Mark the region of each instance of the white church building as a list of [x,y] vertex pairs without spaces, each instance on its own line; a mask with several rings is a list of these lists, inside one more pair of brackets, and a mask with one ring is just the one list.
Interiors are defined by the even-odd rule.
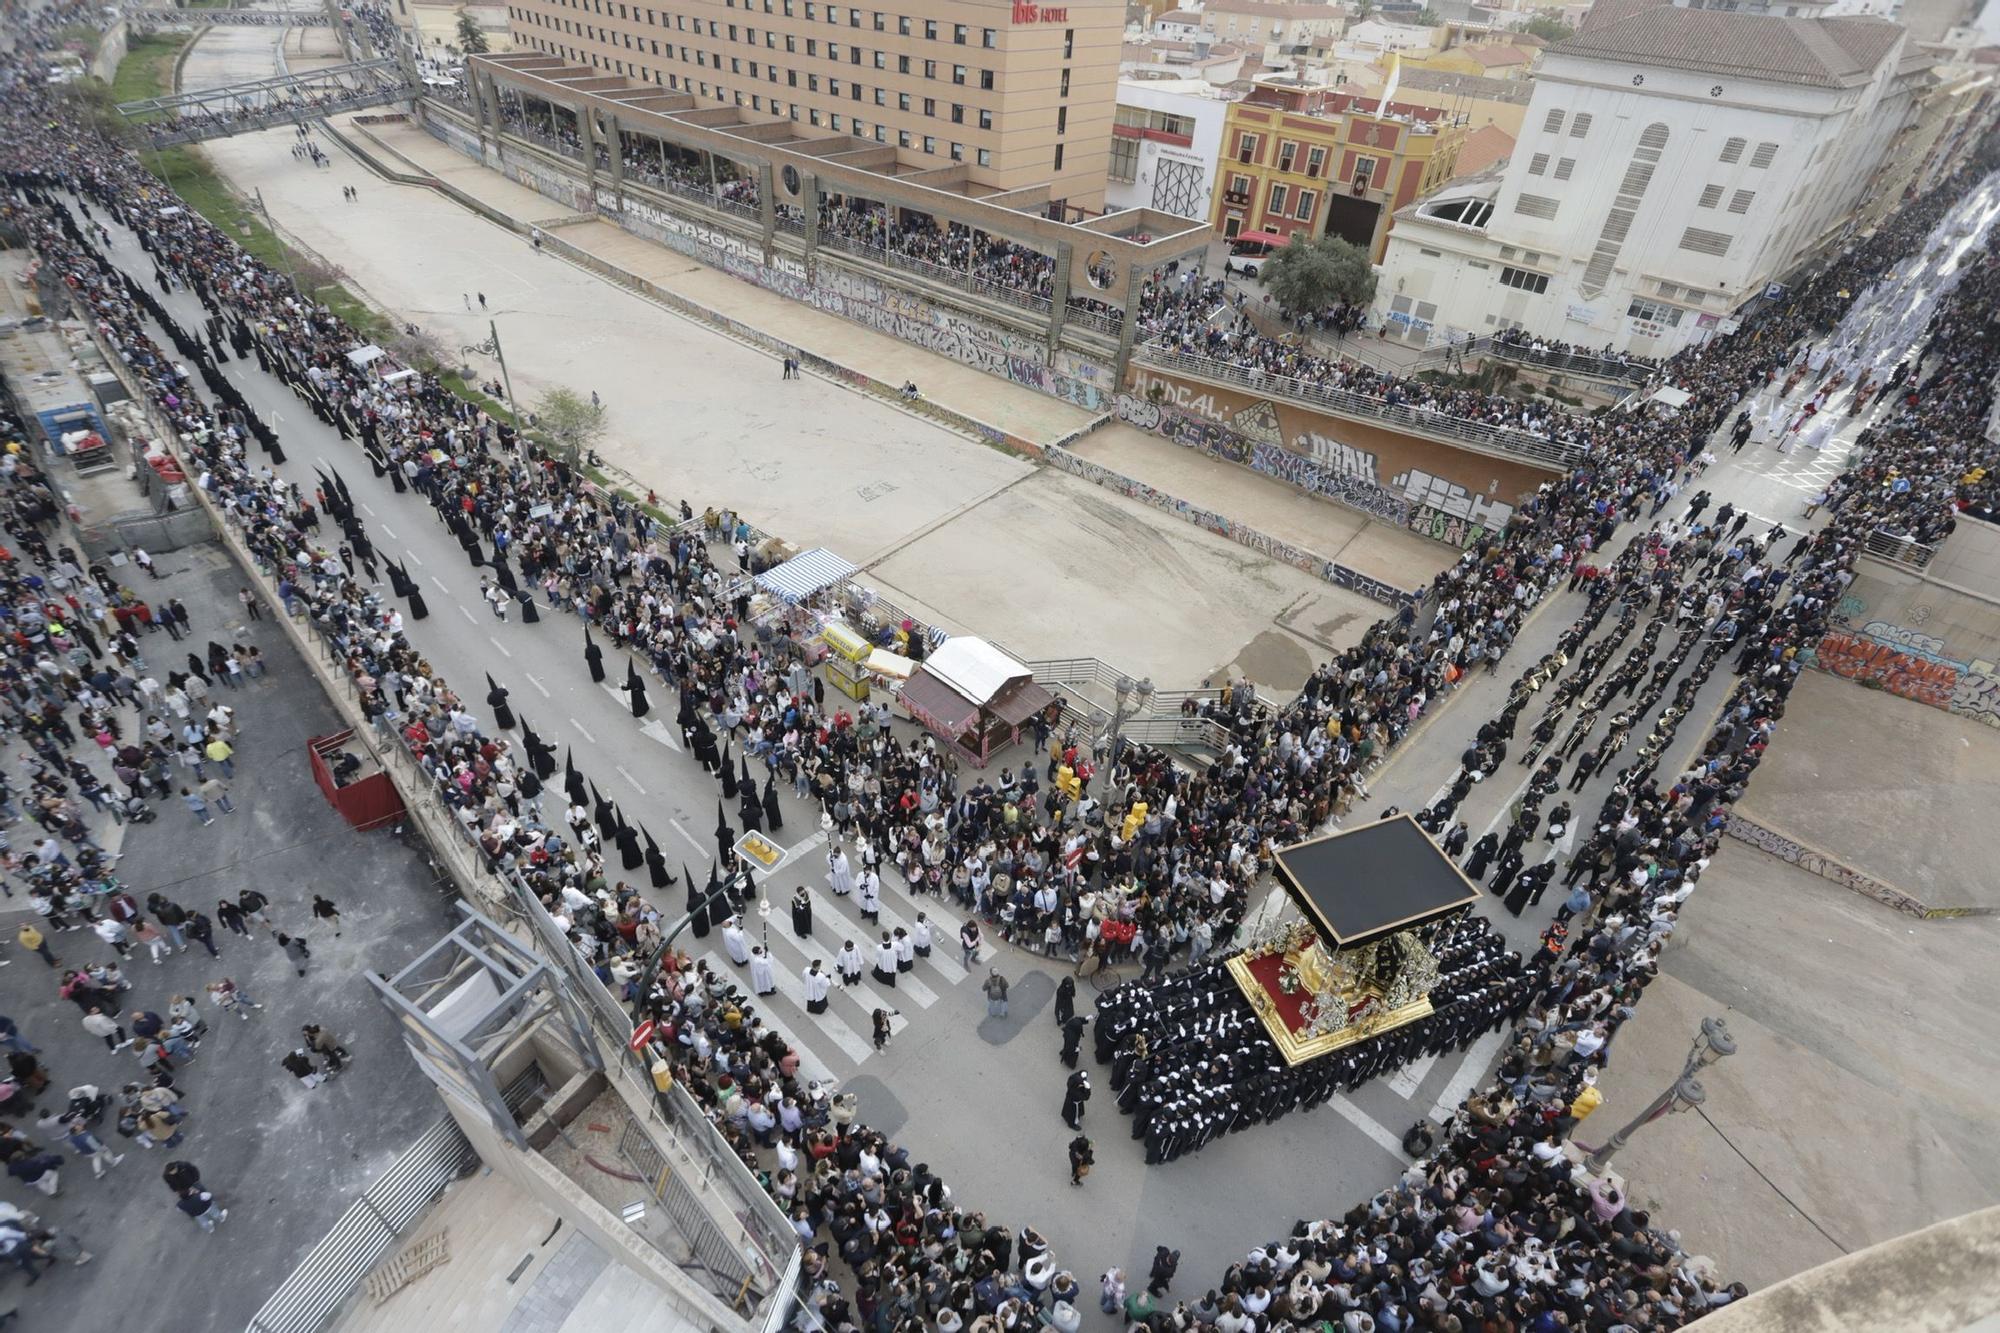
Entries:
[[1907,53],[1901,25],[1871,17],[1807,18],[1661,5],[1583,31],[1544,52],[1522,133],[1510,160],[1398,211],[1383,262],[1376,307],[1388,335],[1422,343],[1483,336],[1508,327],[1579,347],[1661,356],[1709,335],[1842,231],[1926,76],[1929,60]]

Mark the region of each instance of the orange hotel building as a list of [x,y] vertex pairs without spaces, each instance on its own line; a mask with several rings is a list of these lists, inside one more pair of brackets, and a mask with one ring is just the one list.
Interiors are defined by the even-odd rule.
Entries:
[[1011,0],[876,0],[864,5],[789,0],[514,0],[506,8],[516,49],[544,53],[696,97],[698,106],[735,107],[749,123],[791,121],[802,136],[851,136],[895,148],[899,169],[912,172],[963,165],[969,185],[993,192],[1050,183],[1052,196],[1087,212],[1101,211],[1109,161],[1124,10],[1123,0],[1065,0],[1053,4]]
[[1372,262],[1381,262],[1393,213],[1451,179],[1466,130],[1441,110],[1393,101],[1384,115],[1378,100],[1323,88],[1259,82],[1246,99],[1231,106],[1225,122],[1211,222],[1225,238],[1253,231],[1315,238],[1331,234],[1366,248]]

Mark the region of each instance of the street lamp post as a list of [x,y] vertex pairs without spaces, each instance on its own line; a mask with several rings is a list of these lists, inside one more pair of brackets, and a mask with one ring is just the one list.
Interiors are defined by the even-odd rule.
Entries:
[[497,331],[497,321],[489,320],[489,339],[483,342],[462,347],[462,354],[476,354],[493,356],[498,362],[508,402],[508,411],[513,414],[517,421],[521,419],[521,413],[511,385],[511,380],[504,357],[504,353]]
[[732,871],[718,886],[716,890],[702,898],[695,908],[683,914],[666,933],[649,957],[640,977],[637,993],[639,1003],[643,1004],[648,998],[662,960],[679,934],[691,924],[696,914],[708,912],[715,903],[725,901],[733,902],[733,897],[740,872]]
[[1705,1091],[1696,1075],[1724,1058],[1735,1053],[1736,1047],[1724,1021],[1719,1018],[1705,1018],[1694,1040],[1683,1069],[1673,1085],[1659,1094],[1639,1115],[1588,1156],[1584,1166],[1593,1174],[1601,1174],[1615,1154],[1625,1146],[1633,1133],[1643,1126],[1666,1115],[1697,1109],[1705,1102]]
[[1104,785],[1109,785],[1109,773],[1115,768],[1119,756],[1123,725],[1147,709],[1156,689],[1148,676],[1135,682],[1129,677],[1121,675],[1114,686],[1114,708],[1108,732],[1108,749],[1102,773]]
[[301,290],[292,265],[289,245],[278,234],[275,223],[261,194],[261,187],[254,187],[253,192],[255,204],[271,234],[289,281],[300,297],[310,300],[313,294]]

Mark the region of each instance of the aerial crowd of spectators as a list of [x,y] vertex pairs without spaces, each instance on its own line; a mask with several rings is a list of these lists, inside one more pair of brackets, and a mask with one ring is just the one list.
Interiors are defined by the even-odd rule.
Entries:
[[[1777,385],[1864,289],[1915,250],[1978,173],[1961,171],[1740,330],[1665,362],[1659,379],[1691,394],[1676,415],[1587,418],[1390,380],[1210,319],[1222,293],[1194,273],[1161,275],[1141,304],[1158,338],[1188,351],[1542,432],[1578,444],[1583,457],[1396,614],[1314,671],[1296,700],[1279,709],[1234,686],[1197,705],[1228,730],[1228,751],[1197,773],[1139,747],[1111,755],[1050,716],[1037,720],[1035,763],[968,778],[933,739],[902,740],[866,709],[831,706],[788,642],[753,632],[740,583],[717,565],[716,546],[751,568],[747,529],[731,519],[673,526],[613,496],[423,374],[392,385],[347,361],[355,334],[191,210],[176,209],[130,154],[52,113],[48,92],[15,70],[4,91],[6,219],[23,230],[180,433],[200,486],[228,511],[298,612],[334,641],[372,716],[407,741],[492,864],[516,872],[609,982],[663,1020],[683,1079],[797,1219],[803,1238],[831,1237],[837,1253],[813,1256],[811,1301],[834,1327],[1016,1323],[1044,1304],[1076,1314],[1078,1284],[1031,1231],[992,1227],[823,1090],[798,1085],[795,1057],[726,979],[671,954],[650,993],[637,992],[661,910],[608,864],[663,877],[617,815],[578,798],[550,819],[536,755],[517,756],[492,691],[493,726],[479,720],[466,684],[439,681],[407,634],[422,599],[401,591],[406,611],[355,572],[373,557],[337,481],[308,496],[252,457],[268,441],[221,386],[208,347],[96,249],[110,235],[85,206],[139,238],[163,293],[192,292],[208,310],[210,348],[229,341],[284,379],[379,472],[425,496],[510,595],[580,619],[673,691],[684,735],[712,730],[797,796],[816,799],[834,855],[861,872],[899,873],[914,894],[952,895],[1025,948],[1144,965],[1149,976],[1228,944],[1270,854],[1365,798],[1366,771],[1471,670],[1497,669],[1528,611],[1595,560],[1604,563],[1566,649],[1579,663],[1609,616],[1678,615],[1688,593],[1722,598],[1690,669],[1705,676],[1734,648],[1742,681],[1692,769],[1659,777],[1637,762],[1618,775],[1582,864],[1602,869],[1532,963],[1544,975],[1497,1081],[1465,1106],[1403,1183],[1336,1222],[1304,1223],[1229,1271],[1209,1298],[1176,1307],[1121,1291],[1124,1313],[1157,1329],[1211,1324],[1226,1333],[1337,1320],[1346,1328],[1677,1326],[1735,1291],[1680,1263],[1668,1238],[1601,1186],[1574,1178],[1559,1150],[1618,1026],[1654,972],[1659,946],[1704,866],[1729,798],[1750,775],[1865,533],[1884,526],[1936,534],[1957,505],[1991,502],[1991,445],[1982,435],[1994,364],[1995,259],[1986,253],[1938,312],[1927,355],[1871,428],[1861,462],[1828,503],[1837,521],[1778,562],[1775,534],[1746,538],[1715,523],[1650,534],[1610,556],[1617,529],[1700,470],[1709,439],[1741,401]],[[1465,767],[1476,772],[1566,661],[1530,664]],[[902,244],[1031,282],[1033,264],[932,229]],[[343,522],[345,544],[316,535],[322,512]],[[1456,800],[1423,813],[1447,837]],[[830,1285],[836,1256],[853,1282]]]

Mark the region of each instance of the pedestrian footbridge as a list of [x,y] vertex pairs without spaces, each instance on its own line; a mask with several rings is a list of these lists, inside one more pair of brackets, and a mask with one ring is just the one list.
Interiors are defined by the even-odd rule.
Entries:
[[128,124],[136,128],[148,146],[157,149],[287,125],[297,125],[336,114],[410,100],[416,92],[405,69],[394,59],[382,58],[326,67],[316,70],[121,104],[118,109]]

